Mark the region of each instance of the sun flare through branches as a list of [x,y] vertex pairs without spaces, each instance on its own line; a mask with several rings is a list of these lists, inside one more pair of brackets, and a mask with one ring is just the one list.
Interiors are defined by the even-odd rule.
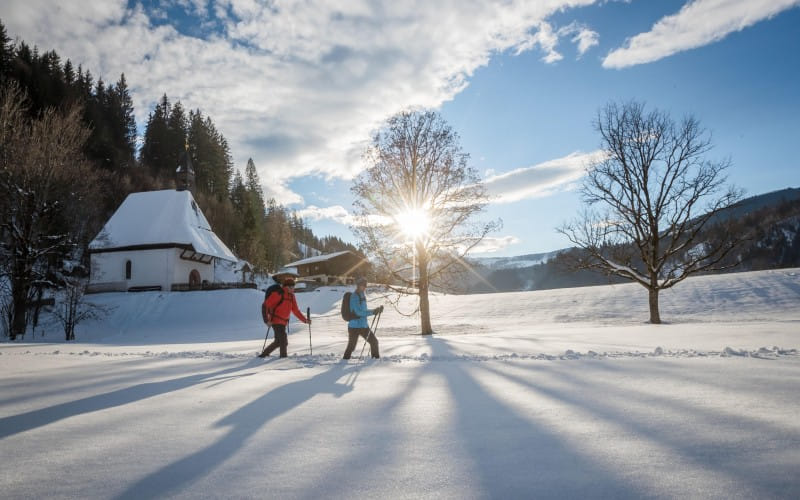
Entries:
[[430,217],[426,210],[418,208],[402,211],[394,217],[394,221],[400,232],[407,237],[416,240],[426,235],[431,225]]
[[354,213],[364,224],[353,227],[366,253],[374,258],[378,272],[387,285],[401,294],[419,295],[418,307],[421,334],[428,335],[433,333],[430,317],[429,291],[456,290],[464,273],[462,264],[465,254],[497,226],[493,222],[486,223],[472,219],[487,203],[488,197],[476,171],[468,165],[468,155],[461,150],[457,133],[434,111],[409,110],[390,117],[363,154],[368,168],[357,177],[351,190],[355,196]]

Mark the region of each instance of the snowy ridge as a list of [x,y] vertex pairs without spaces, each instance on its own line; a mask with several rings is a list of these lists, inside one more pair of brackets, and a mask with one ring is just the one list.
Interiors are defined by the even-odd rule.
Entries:
[[482,257],[471,259],[492,270],[509,269],[518,269],[543,264],[547,262],[564,251],[563,249],[545,253],[531,254],[509,257]]
[[[569,349],[558,355],[542,353],[518,353],[487,355],[468,354],[444,356],[424,353],[416,355],[388,355],[376,360],[368,359],[360,360],[353,358],[348,364],[363,362],[374,363],[433,362],[480,362],[530,360],[537,361],[547,361],[593,359],[654,358],[664,357],[670,358],[747,357],[763,359],[777,359],[781,357],[800,355],[797,349],[785,349],[777,346],[760,348],[755,350],[737,349],[727,346],[719,351],[699,351],[691,349],[669,350],[659,347],[649,352],[632,351],[626,352],[613,351],[600,353],[590,350],[583,353]],[[23,352],[5,353],[12,356],[26,355],[45,356],[77,356],[114,358],[125,357],[134,357],[168,359],[204,359],[209,360],[232,359],[253,359],[253,353],[233,353],[209,350],[201,351],[149,351],[140,352],[83,350],[62,352],[57,350],[51,352],[27,350]],[[325,354],[293,354],[284,360],[307,367],[328,365],[343,362],[340,353],[329,352]],[[274,355],[266,362],[283,360]]]

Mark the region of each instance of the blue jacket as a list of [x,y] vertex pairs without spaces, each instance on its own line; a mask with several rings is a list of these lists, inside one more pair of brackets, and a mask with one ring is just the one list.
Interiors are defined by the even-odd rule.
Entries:
[[370,328],[366,317],[374,314],[373,311],[367,308],[366,298],[364,294],[360,294],[357,292],[353,292],[350,296],[350,311],[359,317],[359,318],[348,321],[348,328]]

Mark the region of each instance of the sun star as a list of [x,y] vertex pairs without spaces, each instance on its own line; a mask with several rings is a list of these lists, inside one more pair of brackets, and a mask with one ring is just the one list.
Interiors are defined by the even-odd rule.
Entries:
[[412,209],[399,214],[394,217],[396,223],[401,233],[412,239],[416,239],[427,233],[430,224],[430,220],[426,211],[421,209]]

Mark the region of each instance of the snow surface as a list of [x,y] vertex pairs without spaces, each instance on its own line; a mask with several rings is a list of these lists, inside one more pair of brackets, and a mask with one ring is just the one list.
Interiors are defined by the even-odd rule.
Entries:
[[170,244],[191,245],[196,252],[235,262],[237,258],[211,229],[207,220],[197,205],[190,191],[160,190],[129,194],[89,246],[91,250],[109,249],[139,245]]
[[[460,498],[799,498],[800,491],[800,269],[691,278],[661,295],[663,325],[647,325],[647,293],[635,284],[527,292],[462,296],[438,295],[431,299],[435,337],[416,336],[418,320],[387,309],[378,325],[381,360],[338,362],[346,344],[345,324],[338,316],[338,303],[345,286],[297,294],[302,310],[311,307],[313,355],[309,355],[309,328],[292,323],[288,359],[257,359],[265,334],[258,309],[264,293],[252,290],[97,294],[89,297],[109,311],[103,320],[77,326],[78,342],[66,343],[48,319],[26,343],[0,343],[0,497],[5,498]],[[379,289],[368,290],[371,308],[381,303]]]

